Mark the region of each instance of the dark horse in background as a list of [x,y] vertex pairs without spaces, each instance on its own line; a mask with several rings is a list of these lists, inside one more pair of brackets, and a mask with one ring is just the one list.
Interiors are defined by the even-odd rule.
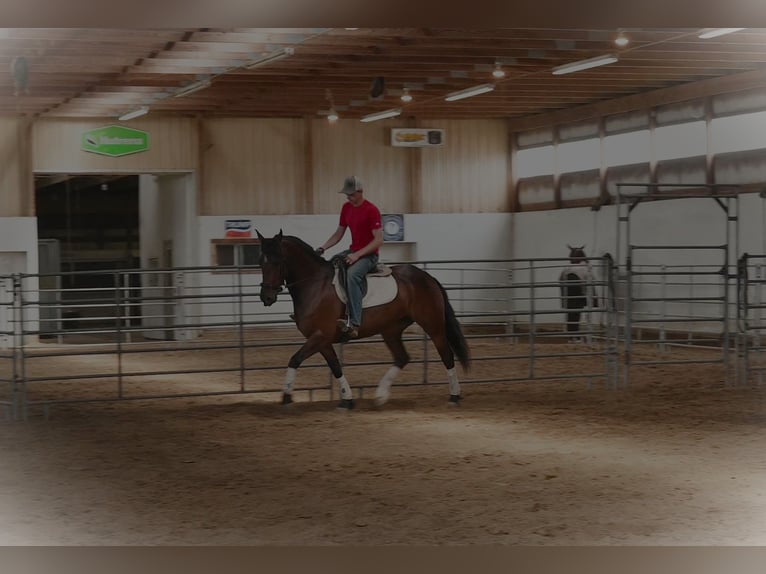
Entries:
[[[313,248],[299,238],[279,233],[272,238],[266,239],[256,230],[261,243],[261,255],[260,264],[263,276],[260,293],[261,300],[267,307],[274,303],[285,284],[294,303],[294,318],[298,328],[307,339],[305,343],[289,360],[282,398],[282,404],[291,404],[294,383],[299,366],[308,358],[317,352],[321,353],[339,384],[341,400],[338,408],[351,409],[354,405],[351,390],[332,344],[345,341],[337,322],[344,314],[345,305],[337,295],[333,283],[334,265],[316,254]],[[433,276],[412,265],[395,265],[391,268],[399,291],[390,303],[364,308],[362,324],[359,329],[359,338],[380,334],[393,357],[393,364],[379,382],[375,395],[375,403],[380,406],[388,400],[391,386],[399,372],[411,361],[402,341],[403,331],[414,322],[420,325],[433,342],[447,371],[450,392],[449,404],[458,404],[461,399],[460,387],[455,367],[455,356],[467,371],[470,361],[469,349],[445,290]]]
[[588,304],[589,297],[594,308],[599,306],[593,285],[594,279],[592,269],[584,250],[584,245],[580,247],[567,245],[569,251],[570,266],[562,270],[559,278],[562,303],[566,311],[566,331],[571,336],[578,336],[580,329],[580,320],[583,310]]

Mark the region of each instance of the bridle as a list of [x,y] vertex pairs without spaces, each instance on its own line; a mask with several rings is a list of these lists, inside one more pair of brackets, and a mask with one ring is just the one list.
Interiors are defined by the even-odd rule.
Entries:
[[273,285],[261,282],[259,287],[268,289],[273,291],[277,294],[283,291],[285,284],[289,289],[289,285],[286,280],[287,272],[284,262],[280,259],[279,263],[278,263],[281,280],[278,285]]

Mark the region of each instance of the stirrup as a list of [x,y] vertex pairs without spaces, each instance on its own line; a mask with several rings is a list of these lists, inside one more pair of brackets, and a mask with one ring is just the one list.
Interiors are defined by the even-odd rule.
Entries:
[[348,339],[359,338],[358,327],[355,326],[342,319],[337,319],[337,325],[343,335]]

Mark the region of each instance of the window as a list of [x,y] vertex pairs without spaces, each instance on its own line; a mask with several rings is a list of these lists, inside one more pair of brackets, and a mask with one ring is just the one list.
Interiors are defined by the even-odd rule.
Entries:
[[554,146],[547,146],[522,149],[516,153],[516,162],[515,167],[517,171],[517,177],[519,179],[552,174],[554,173]]
[[649,130],[642,130],[638,131],[628,132],[608,136],[604,138],[604,152],[605,166],[610,167],[643,163],[648,163],[650,160],[650,143]]
[[655,128],[654,148],[656,152],[656,159],[659,161],[706,155],[707,149],[706,126],[704,121],[698,121],[659,127]]
[[600,166],[600,141],[597,137],[589,139],[562,143],[558,144],[558,152],[557,165],[559,173],[576,172],[598,169]]
[[766,148],[766,134],[762,128],[766,119],[766,112],[756,112],[740,115],[716,118],[712,119],[710,126],[713,152],[715,154]]
[[214,239],[211,241],[212,253],[212,266],[217,267],[231,267],[252,266],[257,267],[260,257],[260,243],[257,239],[245,238],[237,238],[235,239]]

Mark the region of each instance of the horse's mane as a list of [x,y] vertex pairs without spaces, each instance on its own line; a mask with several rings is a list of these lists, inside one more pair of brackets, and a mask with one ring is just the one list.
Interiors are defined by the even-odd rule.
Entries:
[[303,240],[296,236],[289,235],[285,235],[282,239],[283,243],[285,241],[295,244],[298,248],[302,250],[310,257],[314,258],[314,260],[324,263],[329,263],[316,252],[314,248]]

